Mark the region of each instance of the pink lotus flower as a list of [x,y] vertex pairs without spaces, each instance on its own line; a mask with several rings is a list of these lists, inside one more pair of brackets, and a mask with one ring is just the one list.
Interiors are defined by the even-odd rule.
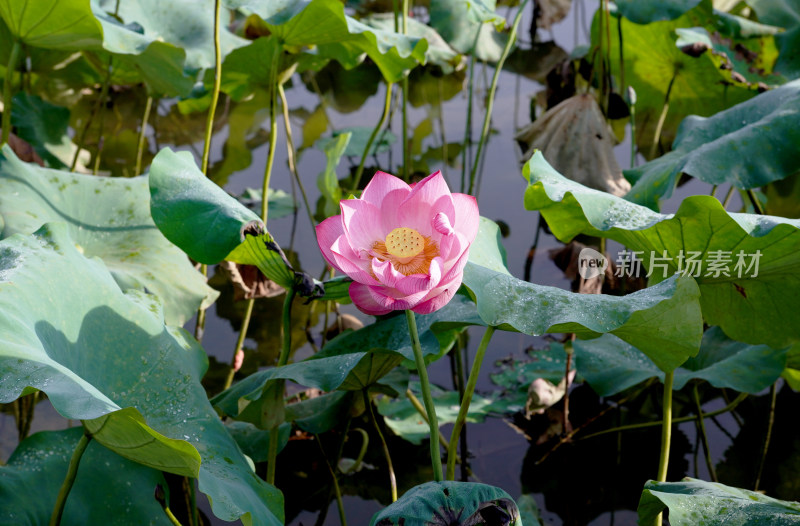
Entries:
[[460,286],[470,246],[477,234],[479,222],[477,202],[473,196],[451,192],[439,171],[413,185],[408,185],[400,179],[384,172],[377,172],[365,189],[360,199],[341,200],[340,206],[342,214],[328,218],[316,227],[318,242],[322,253],[328,263],[354,280],[349,289],[352,300],[362,312],[373,315],[385,314],[391,311],[410,309],[419,314],[431,313],[446,305]]

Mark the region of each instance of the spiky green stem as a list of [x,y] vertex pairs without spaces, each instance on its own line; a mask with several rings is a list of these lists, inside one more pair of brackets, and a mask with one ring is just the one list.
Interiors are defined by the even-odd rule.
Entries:
[[410,310],[405,311],[413,348],[416,366],[419,374],[422,392],[423,400],[428,418],[430,433],[430,443],[431,459],[435,481],[443,481],[443,476],[438,433],[439,432],[438,421],[431,393],[429,381],[425,362],[423,356],[414,313]]
[[76,446],[72,456],[70,462],[66,476],[61,486],[49,524],[51,526],[59,526],[63,515],[65,504],[71,489],[73,487],[81,458],[85,451],[91,439],[90,435],[84,433]]
[[[486,330],[480,343],[471,368],[460,409],[449,440],[449,447],[447,453],[447,480],[455,480],[456,449],[459,435],[465,423],[472,397],[474,393],[484,357],[487,347],[496,328],[490,325]],[[462,458],[466,458],[466,451],[461,451]]]
[[470,178],[470,183],[468,193],[472,194],[475,187],[475,182],[480,162],[482,150],[488,136],[495,94],[500,74],[504,64],[516,40],[517,29],[521,20],[524,9],[529,0],[523,0],[513,22],[509,36],[500,58],[496,65],[487,98],[487,106],[481,135],[477,149]]
[[4,81],[3,102],[2,131],[2,139],[0,142],[0,146],[4,145],[7,143],[10,132],[11,126],[12,94],[12,80],[21,49],[21,44],[15,40],[10,53]]

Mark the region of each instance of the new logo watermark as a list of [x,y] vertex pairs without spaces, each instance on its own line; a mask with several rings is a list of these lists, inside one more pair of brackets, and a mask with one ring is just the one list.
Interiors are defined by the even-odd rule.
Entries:
[[608,265],[608,261],[604,255],[593,249],[588,247],[581,250],[578,260],[578,271],[581,277],[587,280],[594,278],[598,276],[604,275]]
[[[614,263],[614,275],[618,277],[630,276],[635,277],[644,275],[647,279],[660,271],[662,279],[674,273],[678,273],[697,278],[754,278],[758,276],[761,253],[758,249],[753,253],[746,253],[742,250],[737,252],[718,250],[705,252],[681,250],[677,255],[672,256],[665,250],[660,253],[651,250],[648,258],[644,258],[646,252],[622,250]],[[609,264],[608,258],[592,248],[583,248],[578,257],[578,271],[581,277],[588,280],[604,274]],[[643,265],[643,259],[648,260]]]

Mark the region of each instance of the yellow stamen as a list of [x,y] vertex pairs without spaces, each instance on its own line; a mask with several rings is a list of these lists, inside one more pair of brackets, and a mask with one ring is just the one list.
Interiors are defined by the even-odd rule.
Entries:
[[395,257],[397,262],[401,264],[406,264],[425,249],[425,238],[417,231],[413,229],[405,227],[400,227],[393,230],[386,236],[385,243],[386,249],[389,254]]
[[412,228],[401,227],[395,229],[387,235],[385,241],[376,241],[372,247],[373,254],[380,259],[390,261],[395,270],[407,276],[414,274],[424,274],[428,272],[432,260],[439,255],[439,246],[429,238],[424,236]]

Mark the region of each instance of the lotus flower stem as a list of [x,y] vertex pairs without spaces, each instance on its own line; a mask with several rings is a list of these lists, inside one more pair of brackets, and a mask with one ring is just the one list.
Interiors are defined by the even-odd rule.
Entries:
[[[286,295],[283,306],[282,319],[282,327],[283,331],[282,340],[282,347],[278,362],[276,367],[281,367],[287,363],[291,348],[291,308],[296,292],[293,287],[286,291]],[[279,426],[276,426],[270,429],[267,465],[267,474],[266,481],[274,486],[275,478],[278,437]]]
[[673,387],[674,371],[665,373],[663,400],[663,409],[661,449],[657,479],[661,483],[666,481],[668,463],[671,437],[672,417],[672,393]]
[[729,202],[734,192],[735,188],[733,184],[732,183],[722,203],[722,207],[726,209]]
[[703,413],[699,395],[696,383],[693,387],[693,396],[697,409],[697,423],[701,436],[705,454],[706,464],[711,478],[713,482],[717,482],[717,477],[713,463],[711,459],[711,453],[705,426]]
[[[420,378],[423,400],[428,417],[428,421],[430,430],[430,443],[431,459],[435,481],[442,482],[443,477],[438,432],[439,431],[438,422],[432,397],[426,367],[423,356],[414,313],[410,310],[405,311],[413,348],[417,370]],[[453,442],[451,438],[451,447]]]
[[12,80],[21,49],[19,41],[15,40],[10,53],[4,81],[3,100],[2,134],[1,146],[6,144],[10,133],[11,125],[12,93]]
[[111,64],[112,60],[110,57],[109,59],[106,76],[99,96],[96,100],[76,143],[77,147],[70,166],[70,171],[74,172],[78,161],[79,155],[85,143],[87,134],[93,119],[100,109],[102,103],[106,100],[110,83],[112,71]]
[[[662,425],[661,421],[651,422],[625,425],[607,429],[580,437],[579,440],[583,440],[614,432],[633,430]],[[707,413],[702,414],[704,418],[710,418],[731,411],[749,395],[746,393],[741,393],[736,398],[723,408]],[[672,423],[675,424],[696,420],[696,415],[686,416],[672,419]]]
[[[674,374],[674,370],[665,373],[662,409],[663,413],[661,446],[657,479],[661,483],[666,481],[671,439],[672,417],[672,395]],[[659,513],[656,518],[656,526],[661,526],[663,519],[663,513]]]
[[358,471],[361,466],[364,457],[368,449],[369,443],[369,436],[365,430],[361,428],[356,428],[352,430],[360,434],[362,438],[362,442],[360,450],[358,455],[354,461],[353,465],[344,473],[350,473]]
[[66,476],[58,494],[56,502],[49,524],[51,526],[59,526],[63,515],[65,504],[71,489],[74,483],[81,458],[92,437],[85,432],[81,437],[72,455]]
[[[563,399],[562,422],[562,433],[566,434],[571,432],[572,429],[569,418],[569,399],[570,377],[570,371],[572,364],[572,357],[574,353],[572,343],[575,339],[575,334],[573,333],[569,342],[564,346],[566,351],[566,363],[564,379],[565,387]],[[605,255],[604,247],[601,247],[601,253]],[[602,238],[601,242],[605,240]]]
[[[622,21],[624,17],[617,17],[617,31],[619,52],[620,74],[620,83],[619,88],[620,92],[624,91],[626,87],[625,82],[624,59],[623,33],[622,26]],[[605,3],[606,10],[606,14],[609,14],[609,9],[608,2]]]
[[163,509],[169,521],[175,526],[182,526],[181,524],[172,512],[168,506],[165,506]]
[[[402,142],[403,164],[403,180],[408,183],[410,180],[410,154],[408,142],[408,126],[407,103],[409,86],[408,83],[408,74],[404,72],[401,87],[402,85]],[[409,0],[402,0],[402,34],[407,36],[408,30],[408,20]]]
[[208,113],[206,123],[204,146],[201,167],[203,174],[207,176],[207,173],[215,112],[219,97],[221,82],[221,57],[220,34],[220,22],[221,0],[215,0],[214,33],[215,67],[214,83],[211,102]]
[[[342,499],[341,492],[336,474],[325,452],[321,442],[319,439],[318,435],[313,435],[319,447],[326,465],[332,478],[333,484],[333,488],[336,500],[341,526],[347,526],[346,517]],[[316,523],[320,523],[324,518],[327,513],[327,507],[321,511],[320,519]]]
[[137,154],[134,176],[138,176],[141,172],[143,154],[146,137],[146,129],[152,106],[153,100],[153,96],[148,96],[146,103],[142,122],[138,141]]
[[377,125],[373,130],[367,142],[366,148],[363,153],[353,181],[351,193],[354,193],[358,188],[363,172],[366,159],[369,154],[373,143],[380,129],[382,129],[388,117],[391,104],[391,100],[393,83],[389,82],[386,85],[386,91],[383,111]]
[[[221,68],[220,23],[220,18],[221,0],[215,0],[214,37],[215,61],[215,69],[214,84],[212,94],[212,98],[207,117],[206,124],[204,144],[201,166],[201,170],[204,175],[208,177],[208,165],[210,148],[212,136],[215,111],[218,102],[221,85]],[[201,342],[203,337],[206,317],[206,313],[205,309],[202,305],[198,310],[194,336],[197,341]],[[201,264],[201,273],[207,277],[207,265]]]
[[748,189],[746,192],[756,213],[760,215],[765,215],[765,212],[760,202],[755,193],[752,189]]
[[502,68],[516,40],[517,29],[521,20],[524,10],[529,0],[523,0],[516,15],[507,41],[500,58],[496,65],[487,98],[487,106],[485,114],[481,136],[479,141],[475,158],[473,162],[473,168],[470,177],[470,182],[469,189],[467,193],[472,194],[475,187],[475,181],[477,174],[483,146],[488,136],[493,106],[497,85]]
[[665,99],[662,111],[657,122],[652,145],[651,145],[649,153],[649,158],[652,159],[654,158],[660,142],[663,127],[669,108],[669,100],[674,82],[678,74],[678,70],[675,70],[669,84],[665,95]]
[[[454,480],[455,476],[456,447],[459,435],[466,421],[467,416],[472,397],[475,389],[486,350],[493,334],[495,330],[495,326],[488,326],[478,347],[467,382],[464,395],[454,427],[449,440],[449,447],[447,453],[447,480]],[[462,458],[466,458],[466,451],[461,451]]]
[[299,187],[312,229],[316,225],[304,186],[297,170],[296,161],[296,151],[294,146],[289,115],[289,110],[284,88],[282,84],[278,84],[278,94],[281,100],[284,123],[287,139],[287,154],[289,167]]
[[277,46],[272,58],[270,77],[270,125],[269,148],[264,174],[262,190],[262,201],[261,218],[266,226],[268,216],[268,191],[274,159],[277,142],[277,128],[275,112],[276,98],[277,70],[279,66],[279,61],[282,50],[281,46]]
[[369,418],[373,425],[380,439],[383,451],[387,464],[389,473],[390,487],[392,502],[396,502],[398,497],[396,478],[388,446],[378,424],[373,411],[371,399],[369,397],[367,388],[363,388],[362,391],[364,402]]
[[190,526],[200,526],[198,511],[196,500],[196,494],[194,480],[189,477],[184,477],[184,482],[188,491],[189,504],[190,518]]
[[[426,411],[423,405],[410,389],[406,389],[406,395],[412,405],[417,411],[426,423],[430,423],[429,422]],[[445,449],[449,449],[449,442],[444,436],[440,429],[438,432],[440,442]]]
[[771,437],[774,421],[777,391],[775,382],[773,383],[770,389],[770,405],[767,429],[758,470],[753,491],[758,491],[769,445]]
[[480,33],[481,24],[476,27],[476,32],[470,52],[469,74],[467,88],[468,93],[467,96],[468,102],[462,153],[462,163],[460,191],[464,193],[466,186],[466,171],[470,160],[467,155],[471,141],[472,119],[473,98],[475,50]]
[[255,300],[255,297],[248,300],[245,313],[235,347],[229,371],[222,389],[226,390],[231,387],[235,374],[238,369],[236,366],[238,352],[242,351],[244,342],[251,318]]

